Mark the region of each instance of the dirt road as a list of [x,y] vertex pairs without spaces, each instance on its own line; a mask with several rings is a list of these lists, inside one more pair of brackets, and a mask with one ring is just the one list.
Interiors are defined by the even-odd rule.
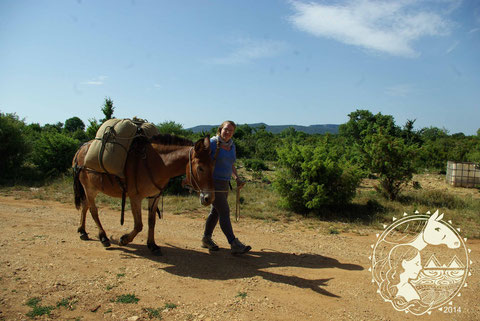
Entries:
[[[127,213],[125,225],[120,227],[118,211],[100,209],[101,220],[113,244],[109,249],[104,249],[96,236],[97,231],[89,215],[86,226],[92,240],[82,242],[76,232],[79,214],[73,206],[48,201],[16,199],[12,197],[0,197],[0,320],[27,320],[34,309],[26,303],[33,298],[41,299],[37,306],[52,306],[50,316],[38,316],[37,319],[78,320],[146,320],[157,317],[166,320],[480,320],[480,277],[477,273],[480,259],[480,242],[476,240],[469,241],[472,276],[467,279],[468,285],[453,302],[451,313],[435,311],[430,315],[417,316],[395,311],[390,303],[384,302],[378,294],[369,272],[371,245],[376,242],[375,230],[364,236],[354,234],[326,235],[304,222],[272,222],[244,219],[233,225],[238,237],[253,246],[251,254],[241,257],[232,256],[227,248],[227,243],[218,227],[214,235],[222,250],[212,253],[200,247],[200,242],[206,210],[202,208],[197,217],[167,214],[156,224],[156,243],[162,247],[163,257],[152,256],[146,246],[146,226],[133,243],[123,247],[118,245],[118,238],[132,227],[131,215]],[[134,303],[122,303],[122,296],[138,301]]]

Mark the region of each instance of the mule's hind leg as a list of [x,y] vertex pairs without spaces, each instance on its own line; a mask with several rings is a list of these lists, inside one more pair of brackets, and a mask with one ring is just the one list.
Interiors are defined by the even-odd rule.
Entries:
[[88,207],[85,201],[83,201],[82,204],[80,220],[80,224],[78,229],[77,230],[80,234],[80,239],[83,240],[89,240],[89,237],[85,229],[86,218],[86,214],[88,209]]
[[90,193],[88,191],[86,196],[91,215],[96,224],[99,231],[99,235],[98,236],[101,242],[104,247],[108,247],[111,245],[109,240],[103,227],[99,219],[98,213],[98,209],[96,206],[95,201],[96,193]]
[[130,203],[133,216],[134,220],[134,228],[130,233],[126,234],[123,235],[120,239],[120,245],[126,245],[131,242],[132,242],[135,237],[143,228],[143,226],[141,214],[141,199],[134,199],[130,198]]
[[99,219],[98,212],[98,208],[94,205],[90,207],[90,210],[92,217],[96,224],[99,230],[99,234],[98,236],[101,242],[104,247],[108,247],[111,245],[109,240],[103,227]]
[[148,233],[147,246],[154,255],[162,255],[161,250],[161,248],[155,243],[154,234],[156,219],[156,211],[158,206],[159,198],[160,197],[153,197],[148,199]]

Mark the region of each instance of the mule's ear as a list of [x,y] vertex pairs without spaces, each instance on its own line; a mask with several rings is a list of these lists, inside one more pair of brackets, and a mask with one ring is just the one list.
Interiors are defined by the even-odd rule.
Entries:
[[433,214],[430,216],[429,221],[436,221],[439,214],[438,212],[438,208],[437,211]]
[[199,139],[195,144],[194,147],[195,151],[197,154],[201,152],[204,148],[204,143],[203,139]]
[[442,219],[444,215],[443,213],[437,217],[436,221],[438,221],[442,220]]
[[205,149],[207,150],[210,149],[210,139],[208,135],[204,138],[204,140],[203,144]]

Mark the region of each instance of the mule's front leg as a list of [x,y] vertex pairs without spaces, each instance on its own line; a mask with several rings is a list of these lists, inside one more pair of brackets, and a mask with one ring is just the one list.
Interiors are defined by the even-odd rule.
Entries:
[[157,244],[156,246],[154,235],[156,219],[156,212],[158,205],[159,197],[148,198],[148,233],[147,246],[154,255],[162,255],[161,249]]
[[129,233],[123,235],[120,239],[120,245],[126,245],[131,242],[133,241],[133,240],[140,231],[142,231],[143,227],[142,219],[141,214],[141,199],[139,200],[130,198],[130,203],[134,221],[134,229]]

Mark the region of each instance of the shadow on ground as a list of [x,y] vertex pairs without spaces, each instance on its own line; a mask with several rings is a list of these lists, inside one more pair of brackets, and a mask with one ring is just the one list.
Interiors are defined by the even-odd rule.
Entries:
[[300,276],[284,275],[271,272],[265,269],[279,267],[293,267],[315,269],[335,268],[352,271],[360,271],[364,268],[358,265],[340,262],[332,258],[314,254],[300,254],[286,253],[270,250],[251,251],[247,255],[237,256],[231,255],[229,250],[221,249],[217,252],[198,251],[193,249],[182,248],[169,244],[162,247],[163,256],[153,256],[145,245],[130,244],[125,247],[110,247],[110,251],[122,251],[125,258],[136,258],[140,257],[169,265],[160,268],[169,273],[179,276],[211,280],[225,280],[247,278],[258,276],[266,280],[277,283],[281,283],[311,290],[326,296],[339,298],[339,296],[326,290],[328,283],[332,278],[320,279],[307,279]]

